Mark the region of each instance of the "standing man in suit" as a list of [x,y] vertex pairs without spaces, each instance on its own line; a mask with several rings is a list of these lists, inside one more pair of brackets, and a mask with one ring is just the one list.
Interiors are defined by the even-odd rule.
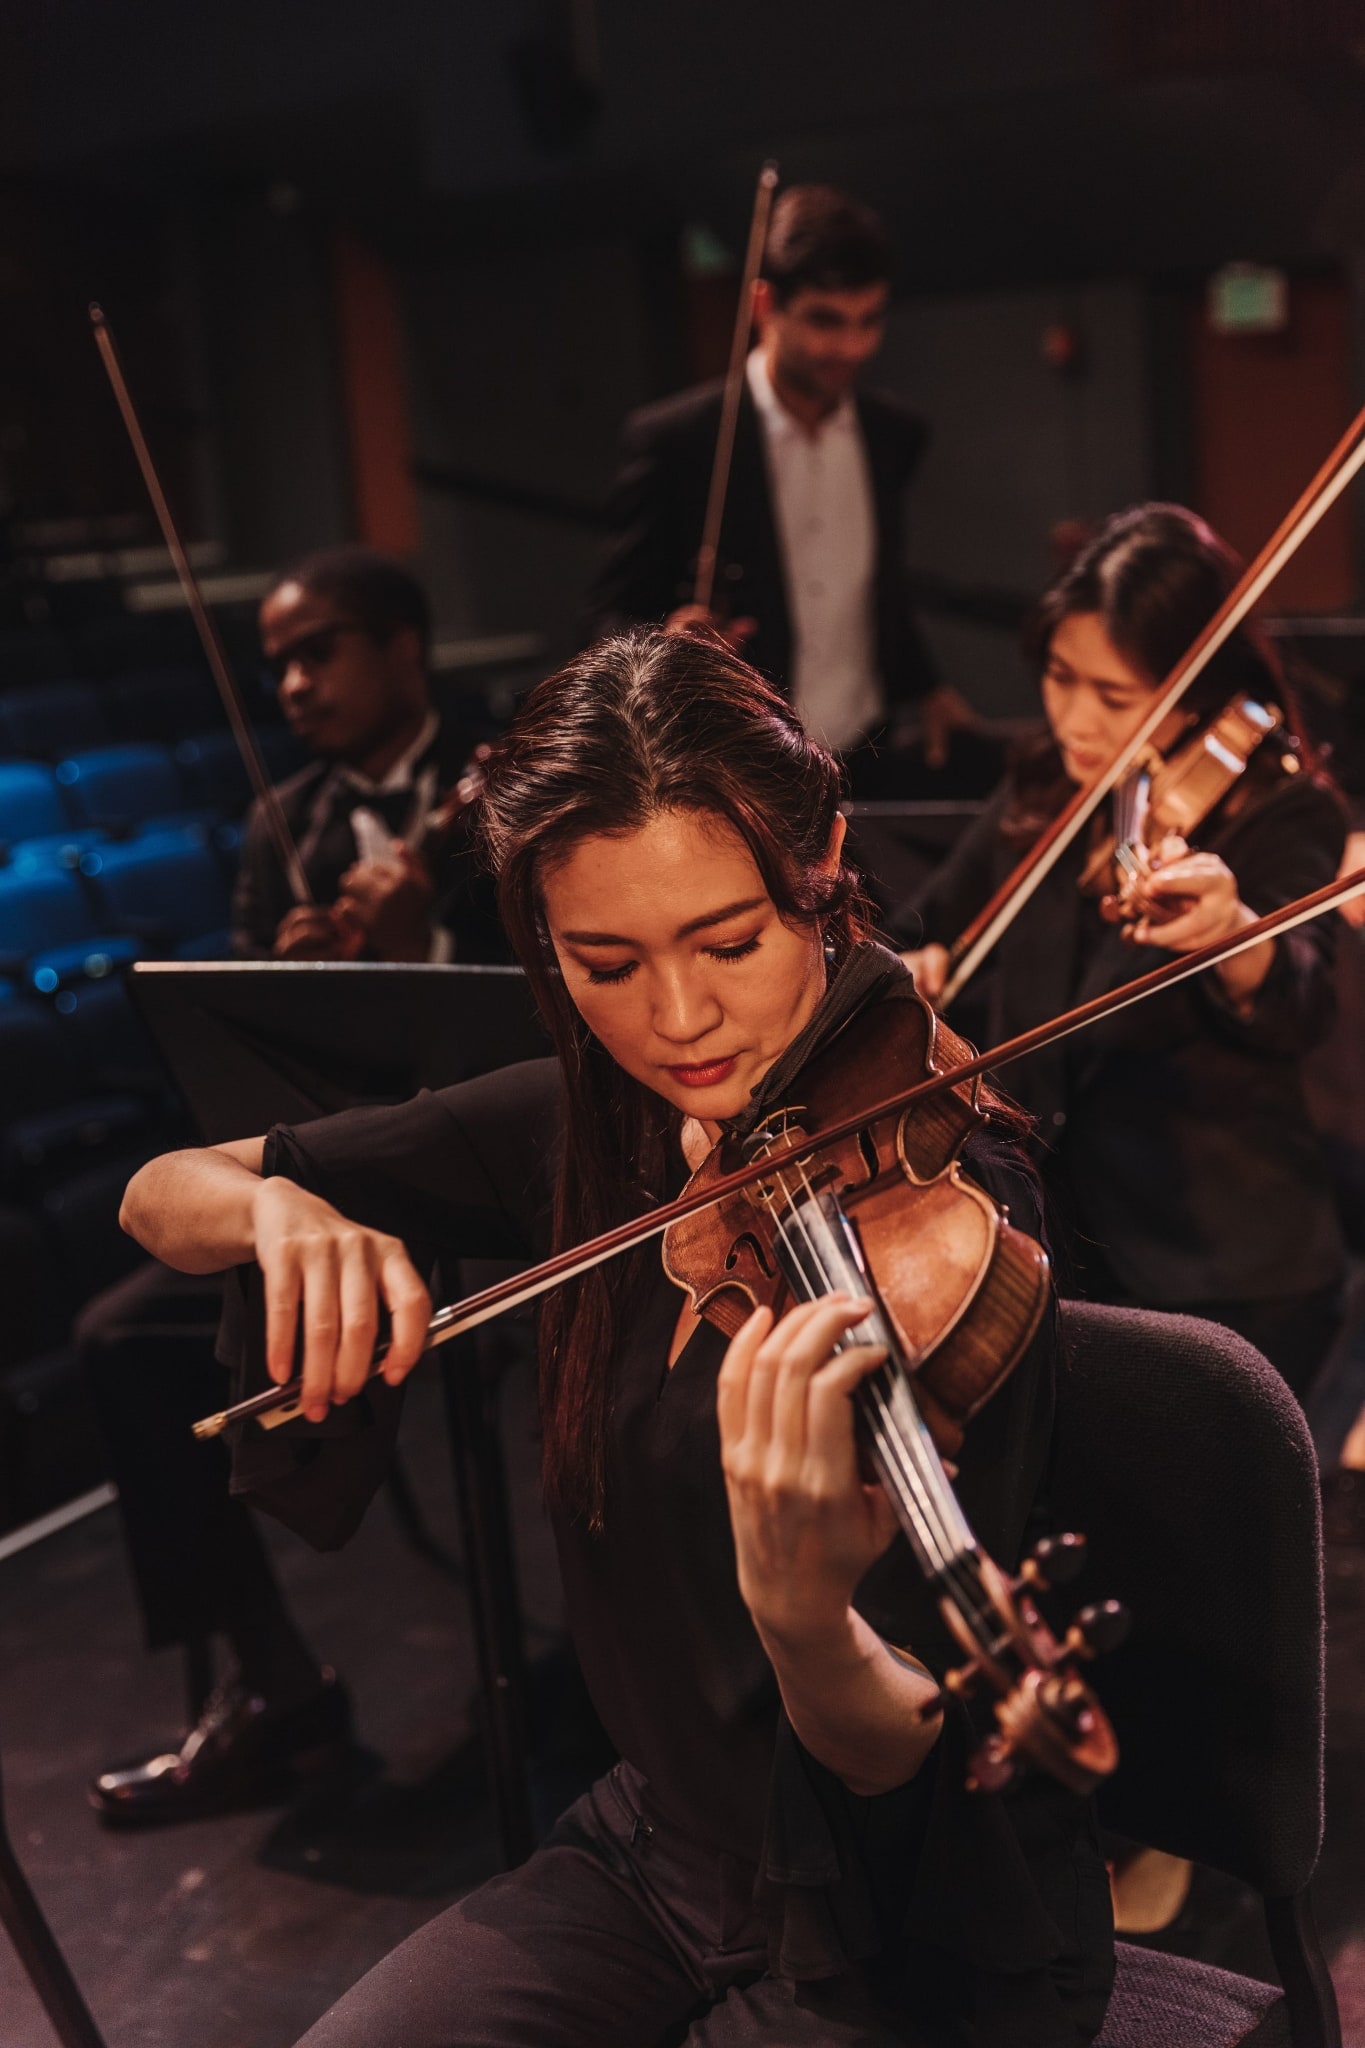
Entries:
[[709,614],[687,601],[699,545],[721,411],[722,385],[717,382],[645,408],[629,418],[611,517],[613,541],[589,602],[596,632],[640,622],[709,623],[785,689],[810,730],[833,748],[853,755],[918,709],[931,764],[941,765],[951,728],[970,715],[961,700],[938,682],[912,610],[905,557],[904,494],[929,439],[925,422],[895,397],[859,388],[861,374],[884,340],[893,254],[884,228],[870,209],[829,186],[790,187],[775,203],[754,309],[758,341],[748,359],[719,548],[716,611]]

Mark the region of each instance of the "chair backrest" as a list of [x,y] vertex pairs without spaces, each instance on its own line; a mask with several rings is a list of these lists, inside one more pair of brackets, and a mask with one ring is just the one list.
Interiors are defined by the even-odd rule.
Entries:
[[105,846],[92,853],[83,865],[110,929],[149,932],[175,940],[219,930],[227,921],[229,893],[223,870],[198,827],[188,826],[155,827],[129,842]]
[[188,792],[195,803],[214,806],[240,814],[251,801],[252,787],[233,734],[224,730],[201,732],[181,741],[175,750],[175,758]]
[[76,942],[93,936],[94,926],[89,904],[77,878],[55,866],[49,869],[0,868],[0,955],[7,960],[20,960],[44,948]]
[[1129,1642],[1094,1665],[1093,1680],[1118,1732],[1123,1761],[1099,1800],[1105,1823],[1139,1841],[1219,1867],[1274,1898],[1297,1892],[1311,1876],[1323,1834],[1324,1628],[1318,1473],[1303,1413],[1279,1376],[1254,1348],[1225,1328],[1197,1318],[1072,1303],[1063,1308],[1051,1505],[1060,1522],[1086,1534],[1091,1558],[1080,1588],[1088,1598],[1119,1598],[1134,1617]]
[[100,746],[107,737],[107,729],[97,690],[88,682],[54,682],[6,691],[0,699],[0,731],[4,736],[6,750],[25,756],[56,760],[76,749]]
[[184,806],[185,793],[169,751],[163,746],[149,742],[106,747],[67,757],[58,764],[55,772],[78,821],[118,831],[175,812]]
[[44,835],[59,835],[68,820],[50,767],[29,761],[0,761],[0,839],[8,849],[20,842]]

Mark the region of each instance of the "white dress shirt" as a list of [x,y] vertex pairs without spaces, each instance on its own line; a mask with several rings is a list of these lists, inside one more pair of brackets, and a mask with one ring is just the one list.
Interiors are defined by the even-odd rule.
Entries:
[[867,456],[854,402],[850,395],[811,433],[787,411],[775,393],[761,348],[748,356],[747,381],[759,417],[776,531],[785,572],[792,641],[789,687],[794,706],[811,735],[839,751],[854,745],[881,720],[885,701],[877,665],[874,604],[877,540],[874,501]]
[[[399,841],[419,839],[435,807],[439,784],[439,770],[433,761],[414,774],[416,763],[432,746],[439,732],[439,714],[432,708],[412,742],[377,782],[347,764],[337,763],[324,784],[314,809],[315,831],[320,832],[328,816],[332,792],[341,788],[353,790],[363,797],[411,790],[412,796],[402,834],[393,832],[378,811],[358,803],[349,814],[359,862],[388,860]],[[454,957],[453,937],[447,928],[434,924],[428,960],[442,965]],[[311,834],[299,850],[310,849]]]
[[433,708],[413,740],[380,780],[374,781],[350,766],[339,765],[336,771],[339,782],[363,795],[392,793],[412,789],[413,796],[403,834],[393,833],[378,812],[361,805],[352,810],[350,822],[356,839],[358,860],[367,862],[387,858],[398,839],[418,836],[435,804],[438,787],[438,768],[431,762],[414,776],[414,765],[433,744],[439,731],[439,716]]

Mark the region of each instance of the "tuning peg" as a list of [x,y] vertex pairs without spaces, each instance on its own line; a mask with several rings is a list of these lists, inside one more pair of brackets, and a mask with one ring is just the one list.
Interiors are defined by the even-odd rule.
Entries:
[[1086,1543],[1084,1537],[1074,1532],[1043,1537],[1034,1547],[1022,1568],[1021,1576],[1027,1583],[1040,1590],[1069,1583],[1077,1577],[1084,1565],[1086,1557]]
[[959,1667],[951,1668],[945,1672],[943,1680],[943,1690],[961,1698],[969,1697],[980,1671],[980,1666],[975,1659]]
[[996,1732],[988,1736],[970,1756],[967,1780],[968,1791],[997,1792],[1006,1788],[1016,1775],[1016,1766],[1011,1745],[1006,1737]]
[[1066,1637],[1066,1647],[1075,1653],[1091,1657],[1107,1654],[1121,1645],[1129,1633],[1131,1618],[1127,1609],[1117,1600],[1109,1600],[1102,1603],[1088,1606],[1077,1615]]

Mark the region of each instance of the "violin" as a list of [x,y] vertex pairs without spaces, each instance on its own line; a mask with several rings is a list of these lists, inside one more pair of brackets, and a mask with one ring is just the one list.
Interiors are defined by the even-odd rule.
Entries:
[[1147,877],[1161,864],[1163,842],[1172,836],[1184,843],[1235,788],[1250,793],[1243,779],[1254,756],[1269,764],[1272,776],[1295,775],[1301,770],[1297,739],[1284,728],[1280,709],[1239,693],[1214,719],[1164,758],[1153,746],[1146,748],[1114,791],[1113,830],[1095,847],[1080,876],[1081,891],[1097,899],[1104,921],[1122,926],[1126,937],[1141,918],[1158,925],[1181,915],[1188,898],[1147,899],[1142,888]]
[[[459,830],[466,826],[485,784],[494,746],[485,741],[474,746],[458,778],[438,805],[426,816],[414,837],[397,843],[393,849],[395,855],[405,850],[429,866]],[[368,935],[353,909],[351,900],[342,894],[330,908],[339,948],[336,957],[349,961],[362,958]]]
[[950,1075],[973,1051],[937,1018],[906,977],[863,1011],[802,1069],[795,1085],[800,1098],[763,1113],[743,1136],[723,1136],[689,1182],[687,1198],[723,1188],[732,1168],[758,1163],[763,1174],[667,1226],[663,1263],[696,1312],[732,1337],[757,1305],[781,1315],[791,1305],[840,1291],[870,1299],[873,1308],[836,1346],[874,1345],[887,1355],[852,1396],[859,1438],[965,1661],[944,1677],[944,1688],[964,1698],[980,1684],[994,1696],[994,1727],[971,1753],[969,1784],[998,1791],[1026,1759],[1081,1794],[1092,1790],[1117,1765],[1117,1740],[1077,1664],[1122,1640],[1128,1619],[1116,1602],[1085,1609],[1060,1641],[1044,1621],[1031,1594],[1074,1577],[1084,1560],[1084,1541],[1074,1534],[1045,1539],[1013,1580],[978,1546],[942,1463],[961,1448],[965,1425],[1010,1373],[1038,1326],[1050,1292],[1048,1257],[958,1165],[962,1145],[987,1122],[978,1078],[945,1089],[918,1114],[891,1114],[823,1146],[811,1138],[849,1100],[876,1085]]
[[[1074,1740],[1065,1739],[1075,1659],[1116,1642],[1124,1616],[1111,1602],[1081,1614],[1060,1645],[1039,1620],[1031,1595],[1049,1582],[1063,1583],[1080,1550],[1077,1539],[1064,1537],[1036,1549],[1013,1584],[979,1550],[961,1521],[929,1420],[940,1410],[951,1433],[989,1392],[990,1370],[950,1375],[959,1323],[963,1342],[982,1331],[981,1311],[997,1308],[996,1337],[1012,1328],[1022,1350],[1041,1290],[1040,1249],[1006,1239],[1009,1272],[1023,1277],[1025,1303],[1002,1302],[987,1260],[979,1263],[962,1298],[963,1315],[940,1324],[934,1345],[915,1355],[916,1306],[893,1281],[874,1286],[860,1236],[839,1220],[845,1204],[860,1209],[873,1237],[885,1177],[897,1173],[912,1192],[946,1175],[957,1182],[954,1125],[939,1122],[938,1098],[953,1095],[964,1138],[981,1106],[970,1083],[1263,943],[1365,896],[1365,867],[1262,916],[1240,931],[1173,960],[975,1055],[917,997],[924,1036],[919,1076],[876,1100],[841,1104],[830,1121],[805,1134],[792,1109],[788,1129],[767,1123],[751,1157],[728,1172],[708,1160],[682,1196],[436,1312],[427,1329],[428,1350],[482,1325],[762,1182],[784,1208],[786,1270],[776,1267],[779,1232],[720,1234],[721,1267],[701,1265],[686,1282],[704,1311],[720,1314],[727,1289],[748,1301],[755,1271],[769,1287],[776,1269],[794,1292],[831,1283],[874,1300],[873,1340],[888,1350],[889,1375],[875,1374],[860,1425],[888,1480],[896,1511],[937,1585],[964,1590],[949,1622],[969,1661],[944,1687],[958,1691],[983,1675],[996,1692],[1000,1742],[1020,1726],[1014,1749],[1090,1778],[1093,1759],[1117,1758],[1107,1743],[1085,1692],[1074,1709]],[[297,1376],[196,1421],[192,1432],[201,1442],[247,1426],[276,1427],[299,1416],[302,1382]],[[1011,1225],[993,1203],[995,1226],[980,1202],[985,1250]],[[1007,1768],[1012,1758],[984,1744],[973,1770]],[[691,1263],[685,1235],[673,1247],[679,1271]],[[961,1249],[967,1240],[960,1216],[947,1238]],[[999,1380],[1012,1368],[1017,1352],[993,1362]],[[853,1185],[841,1184],[839,1161],[852,1162]],[[902,1044],[899,1072],[916,1072]],[[863,1087],[877,1086],[880,1070],[860,1075]],[[883,1424],[888,1413],[905,1425],[891,1434]],[[834,1184],[815,1184],[833,1162]],[[385,1346],[375,1352],[373,1372],[382,1370]],[[1048,1718],[1053,1693],[1062,1695],[1055,1718]],[[802,1079],[821,1079],[819,1059]],[[927,1227],[936,1219],[931,1205],[920,1213]]]
[[1300,496],[1161,685],[1135,732],[1096,779],[1078,790],[949,950],[949,975],[937,1000],[946,1009],[974,974],[1053,867],[1108,796],[1147,753],[1157,731],[1323,517],[1365,465],[1365,410],[1363,406]]
[[[971,1783],[998,1790],[1027,1759],[1081,1794],[1094,1788],[1118,1763],[1114,1732],[1077,1667],[1123,1639],[1128,1617],[1114,1601],[1085,1609],[1060,1640],[1040,1614],[1034,1596],[1079,1571],[1085,1546],[1074,1534],[1045,1540],[1012,1579],[979,1547],[942,1463],[961,1448],[965,1426],[1013,1369],[1037,1327],[1050,1291],[1048,1257],[958,1165],[962,1147],[989,1119],[980,1099],[981,1061],[918,995],[908,975],[874,979],[881,999],[863,1004],[746,1130],[722,1137],[677,1200],[436,1316],[428,1344],[465,1330],[646,1239],[662,1235],[664,1265],[697,1311],[730,1336],[760,1302],[775,1310],[842,1289],[874,1305],[839,1344],[875,1343],[887,1356],[853,1396],[860,1439],[965,1660],[943,1677],[944,1688],[964,1698],[980,1686],[993,1696],[995,1724],[971,1753]],[[201,1438],[251,1417],[269,1428],[298,1415],[298,1380],[194,1425]],[[870,1113],[848,1109],[891,1081],[898,1092]]]

